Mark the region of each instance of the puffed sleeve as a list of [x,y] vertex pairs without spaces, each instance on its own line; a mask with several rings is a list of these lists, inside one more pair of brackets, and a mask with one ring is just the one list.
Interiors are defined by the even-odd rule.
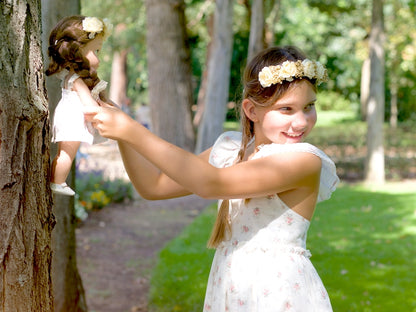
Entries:
[[230,166],[234,163],[238,155],[239,150],[241,145],[241,138],[242,136],[240,132],[230,131],[226,132],[219,136],[212,148],[209,158],[209,163],[218,168],[222,168]]
[[334,163],[324,152],[313,145],[306,143],[297,143],[293,144],[270,144],[262,146],[258,153],[257,157],[262,157],[277,153],[294,152],[306,152],[311,153],[321,158],[322,164],[320,180],[320,185],[318,197],[318,202],[326,200],[331,197],[332,192],[334,192],[339,182],[339,179],[336,173],[336,168]]

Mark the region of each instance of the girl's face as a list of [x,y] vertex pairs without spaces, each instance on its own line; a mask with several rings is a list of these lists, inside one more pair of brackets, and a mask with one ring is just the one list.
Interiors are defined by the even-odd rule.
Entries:
[[100,62],[98,56],[98,52],[99,52],[101,48],[103,43],[103,39],[99,36],[96,37],[96,38],[88,42],[81,50],[83,54],[88,60],[90,64],[91,68],[95,69],[96,71],[99,66]]
[[316,98],[316,94],[312,85],[307,80],[303,80],[298,83],[293,85],[283,96],[271,106],[265,107],[254,106],[253,111],[255,114],[255,118],[250,118],[254,121],[255,140],[256,146],[263,144],[276,143],[280,144],[297,143],[302,142],[306,136],[310,133],[316,122],[317,118],[315,107]]

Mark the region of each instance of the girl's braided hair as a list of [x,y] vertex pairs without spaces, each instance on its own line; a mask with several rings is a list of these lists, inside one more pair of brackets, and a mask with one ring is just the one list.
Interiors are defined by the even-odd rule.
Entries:
[[51,32],[49,39],[48,55],[50,58],[50,62],[45,74],[49,76],[60,72],[65,69],[73,71],[81,77],[91,91],[100,80],[95,69],[91,68],[89,61],[83,56],[81,48],[91,41],[95,39],[99,36],[104,36],[106,30],[104,25],[103,31],[93,38],[89,39],[89,33],[83,30],[82,22],[86,16],[77,15],[64,18],[57,24]]

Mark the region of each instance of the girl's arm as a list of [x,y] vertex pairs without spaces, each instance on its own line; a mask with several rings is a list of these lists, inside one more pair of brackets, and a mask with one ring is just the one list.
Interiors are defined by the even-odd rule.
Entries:
[[121,111],[113,108],[91,108],[87,113],[95,124],[101,135],[118,140],[123,140],[142,156],[185,189],[202,197],[227,199],[236,198],[250,198],[279,193],[301,188],[307,189],[309,194],[316,193],[320,175],[321,161],[319,157],[309,153],[287,153],[284,157],[280,154],[243,162],[226,168],[217,168],[208,163],[205,159],[199,157],[163,140],[152,133]]
[[91,91],[82,79],[83,78],[78,78],[74,81],[73,86],[73,88],[78,94],[84,107],[89,106],[98,106],[98,104],[91,94]]
[[[118,142],[119,148],[125,168],[131,181],[136,189],[143,198],[152,200],[178,197],[192,194],[192,192],[186,189],[176,182],[167,176],[145,158],[137,152],[134,148],[124,141],[119,140]],[[209,150],[197,156],[208,161],[209,154]]]

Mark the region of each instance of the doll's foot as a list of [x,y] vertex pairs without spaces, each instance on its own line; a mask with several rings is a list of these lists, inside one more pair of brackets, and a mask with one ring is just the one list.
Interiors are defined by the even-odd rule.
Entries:
[[51,189],[53,192],[58,194],[70,196],[74,196],[75,194],[75,193],[66,183],[58,184],[54,183],[50,183]]

